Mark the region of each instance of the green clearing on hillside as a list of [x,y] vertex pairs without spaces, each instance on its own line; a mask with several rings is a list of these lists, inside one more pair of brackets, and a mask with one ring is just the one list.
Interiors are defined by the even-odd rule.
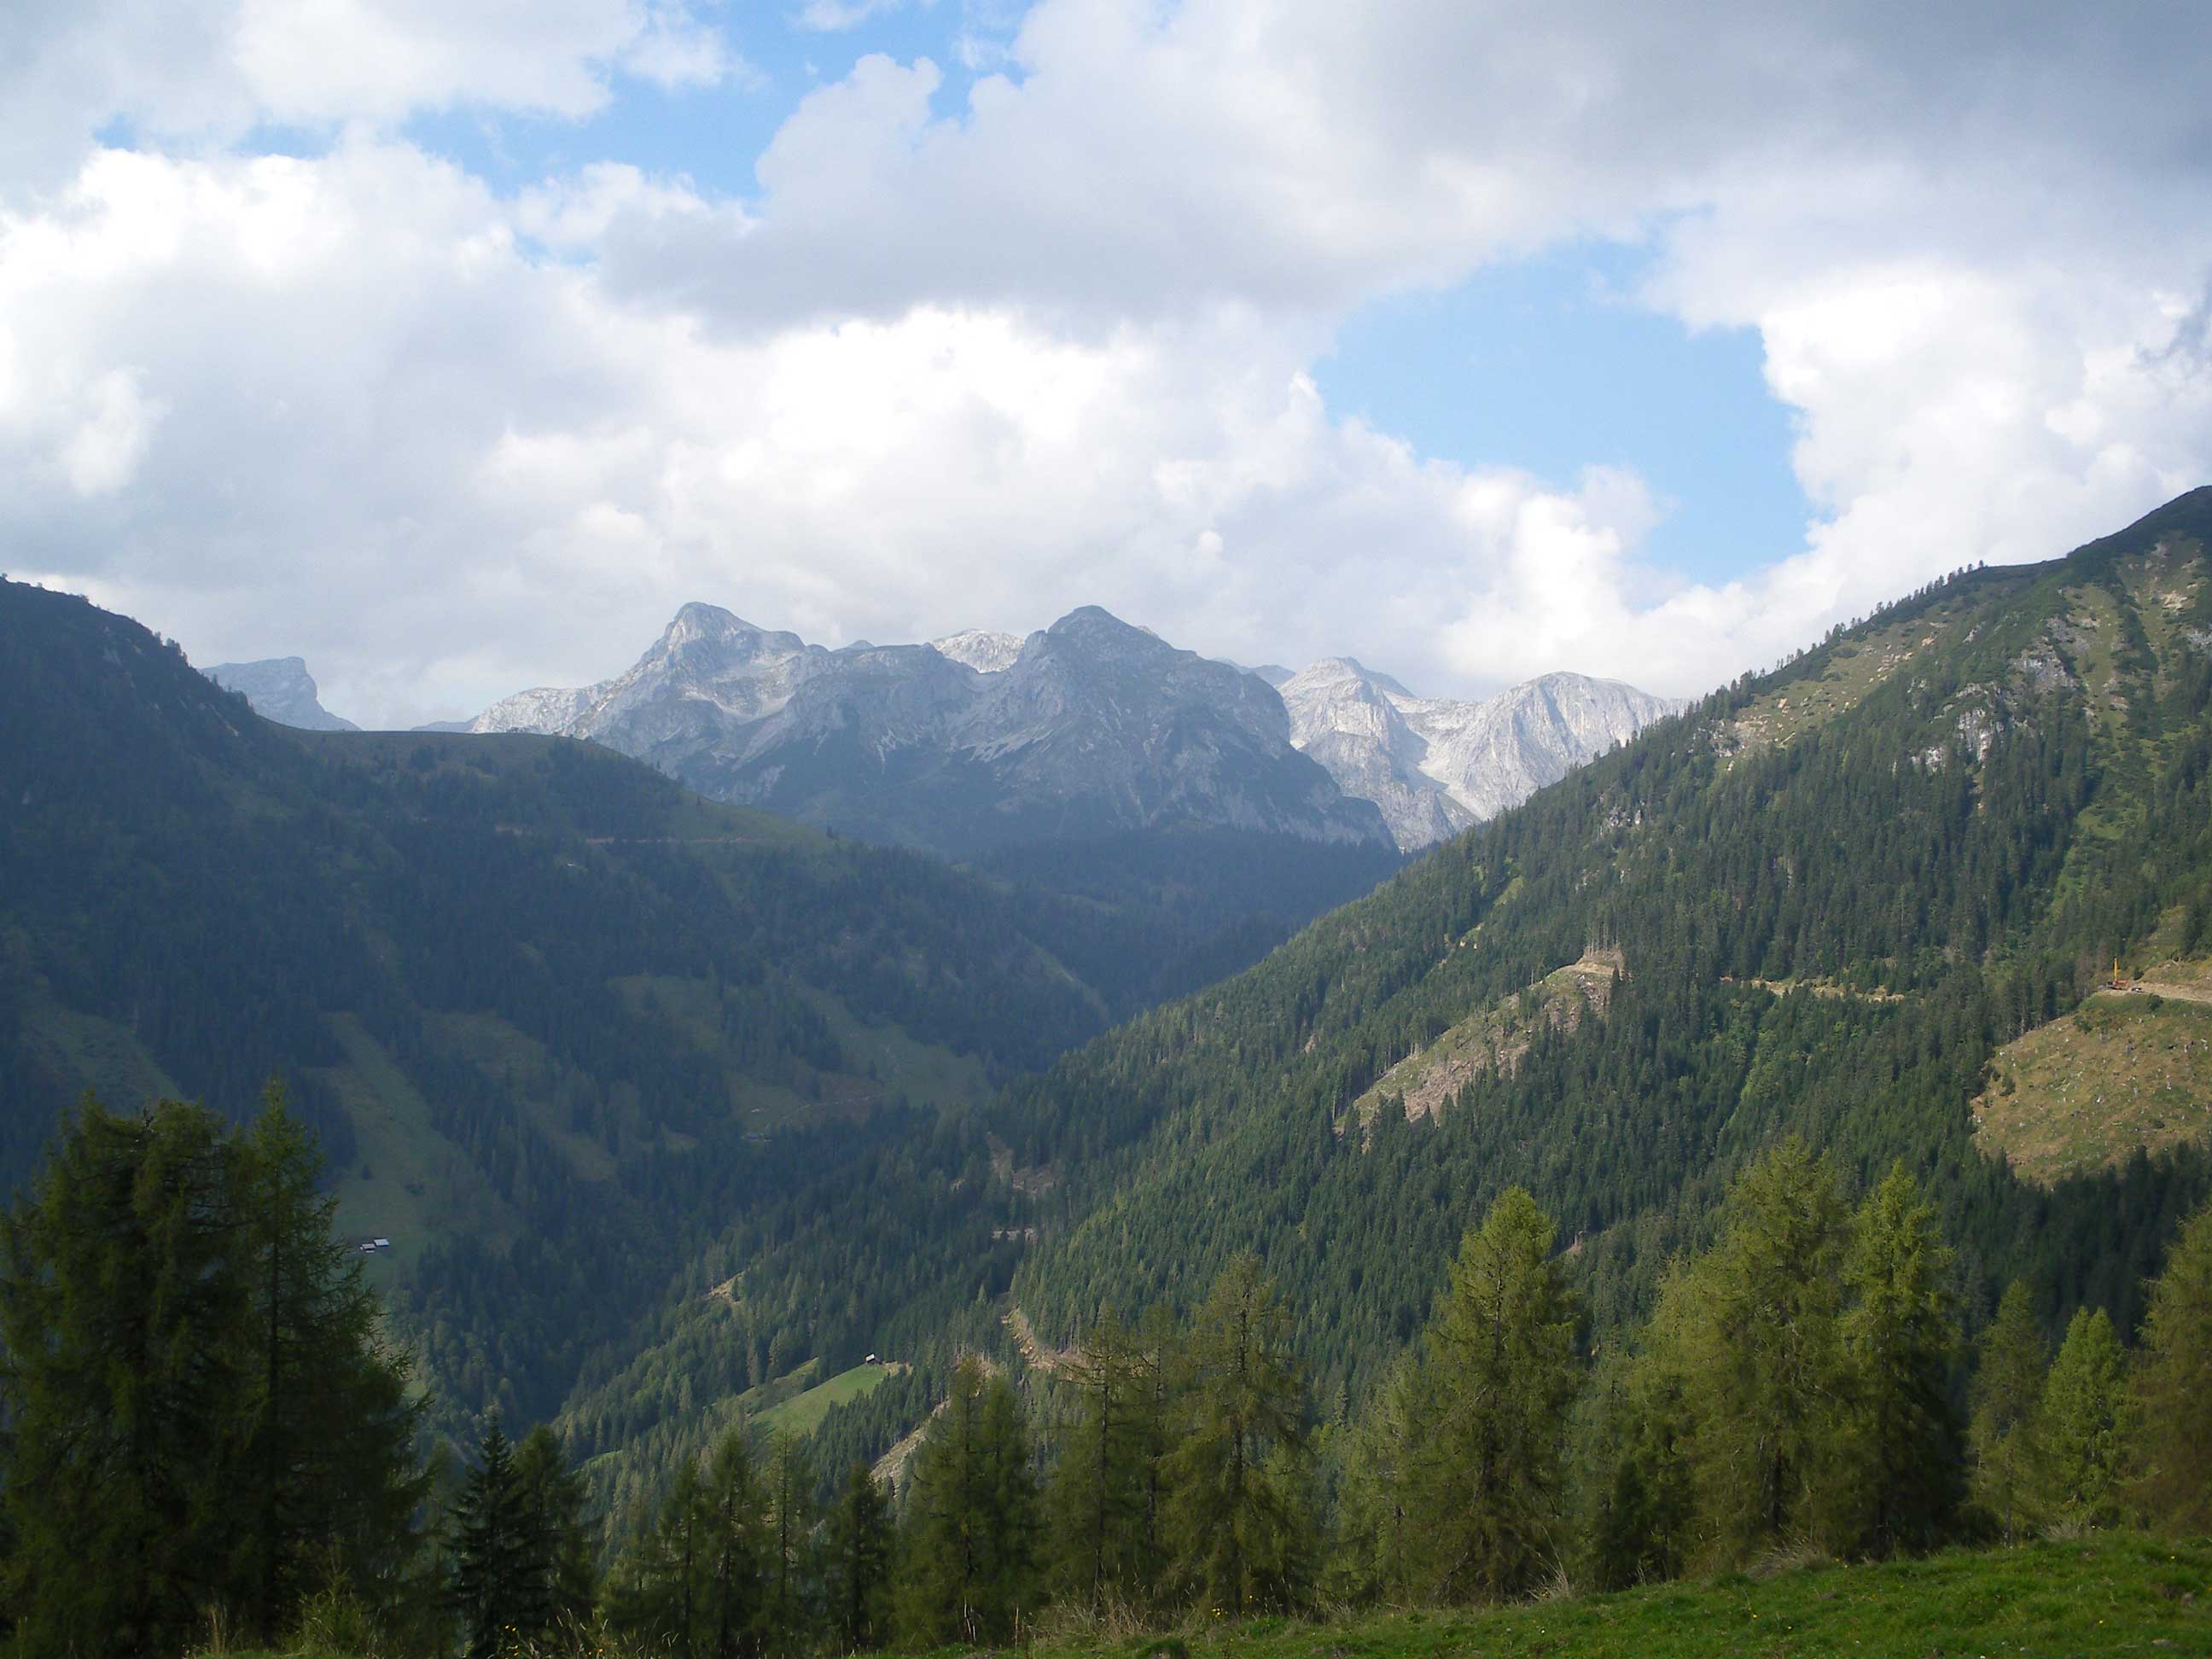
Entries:
[[351,1013],[333,1016],[329,1023],[346,1056],[346,1064],[319,1073],[349,1112],[356,1131],[356,1158],[350,1165],[331,1171],[338,1235],[350,1239],[380,1235],[393,1239],[392,1252],[376,1257],[371,1277],[380,1286],[389,1279],[392,1262],[411,1266],[433,1233],[452,1230],[456,1217],[466,1217],[476,1232],[503,1243],[514,1237],[519,1225],[511,1208],[473,1167],[462,1150],[433,1127],[431,1107],[392,1058]]
[[758,1413],[754,1420],[759,1427],[769,1432],[783,1431],[802,1438],[812,1433],[832,1407],[866,1397],[895,1372],[895,1367],[879,1363],[858,1365]]
[[2150,1151],[2212,1138],[2212,1006],[2149,994],[2105,993],[2093,996],[2072,1013],[2033,1030],[1992,1056],[1988,1089],[1974,1102],[1977,1139],[1986,1152],[2003,1153],[2021,1175],[2045,1184],[2122,1163],[2139,1147]]

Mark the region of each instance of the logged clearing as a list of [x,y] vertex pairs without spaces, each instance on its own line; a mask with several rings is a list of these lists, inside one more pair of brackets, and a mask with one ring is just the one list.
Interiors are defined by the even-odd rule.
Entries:
[[1720,730],[1723,752],[1729,755],[1787,743],[1848,711],[1875,689],[1918,661],[1937,659],[1951,641],[1966,607],[1958,603],[1945,603],[1838,646],[1830,654],[1823,672],[1816,678],[1798,680],[1751,703]]
[[1609,1001],[1615,974],[1625,970],[1619,951],[1594,949],[1521,993],[1462,1019],[1413,1054],[1399,1061],[1354,1101],[1348,1119],[1337,1126],[1340,1135],[1353,1122],[1367,1127],[1388,1097],[1401,1097],[1407,1118],[1441,1117],[1447,1103],[1472,1079],[1494,1070],[1513,1074],[1540,1029],[1576,1030],[1586,1012],[1603,1013]]
[[2073,1013],[2029,1032],[1993,1056],[1989,1088],[1973,1103],[1978,1137],[1985,1151],[2003,1153],[2024,1177],[2046,1183],[2120,1163],[2139,1147],[2150,1151],[2212,1138],[2212,1006],[2191,997],[2163,995],[2147,990],[2094,995]]

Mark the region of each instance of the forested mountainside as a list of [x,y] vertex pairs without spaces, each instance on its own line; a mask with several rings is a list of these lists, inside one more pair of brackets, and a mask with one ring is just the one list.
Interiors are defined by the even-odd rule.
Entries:
[[425,1347],[440,1410],[459,1423],[499,1405],[526,1419],[550,1413],[582,1368],[665,1283],[758,1189],[855,1164],[1139,1008],[1259,953],[1305,915],[1372,884],[1386,857],[1363,871],[1249,848],[1232,832],[1193,832],[1194,854],[1230,870],[1208,906],[1187,907],[1133,855],[1109,864],[1121,901],[1061,896],[700,800],[649,769],[587,744],[550,738],[295,732],[265,722],[139,626],[64,594],[0,586],[0,1185],[22,1182],[64,1109],[86,1088],[126,1109],[162,1094],[245,1112],[279,1073],[328,1153],[349,1229],[395,1241],[375,1267],[402,1329]]
[[[1327,1398],[1360,1398],[1426,1317],[1455,1241],[1504,1187],[1522,1183],[1559,1220],[1601,1342],[1644,1315],[1669,1253],[1707,1241],[1717,1199],[1753,1155],[1789,1131],[1833,1152],[1862,1187],[1901,1158],[1939,1202],[1971,1328],[2012,1275],[2027,1276],[2047,1320],[2093,1303],[2131,1329],[2143,1275],[2211,1176],[2202,1121],[2160,1135],[2154,1155],[2108,1138],[2103,1164],[2040,1182],[2014,1172],[1973,1109],[1997,1050],[2081,1009],[2115,969],[2185,988],[2203,964],[2212,880],[2212,490],[2197,490],[2115,536],[2044,566],[1966,570],[1705,702],[1437,851],[1237,977],[1140,1018],[1010,1088],[970,1126],[885,1157],[868,1182],[821,1178],[744,1217],[686,1273],[635,1363],[579,1393],[562,1421],[585,1453],[682,1443],[710,1429],[713,1370],[733,1336],[812,1324],[825,1341],[848,1317],[883,1353],[940,1362],[957,1341],[1049,1354],[1108,1309],[1193,1302],[1238,1249],[1258,1249],[1297,1315],[1297,1341]],[[905,1427],[886,1392],[880,1413],[852,1407],[838,1447],[879,1444]],[[2131,1085],[2123,1074],[2069,1107],[2094,1116]]]

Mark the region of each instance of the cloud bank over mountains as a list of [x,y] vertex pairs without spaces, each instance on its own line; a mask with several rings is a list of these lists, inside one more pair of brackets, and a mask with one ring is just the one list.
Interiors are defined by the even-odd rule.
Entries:
[[[461,713],[520,683],[577,683],[689,599],[726,604],[832,642],[1009,625],[1095,602],[1213,654],[1297,662],[1346,650],[1461,695],[1564,668],[1692,693],[1960,562],[2051,556],[2212,474],[2212,130],[2193,73],[2212,49],[2212,15],[2186,6],[1714,7],[1697,30],[1630,4],[1404,3],[1388,18],[1316,0],[1039,0],[1002,40],[1000,71],[967,78],[923,58],[871,55],[796,99],[739,193],[586,157],[518,190],[500,189],[419,136],[419,117],[500,111],[574,119],[666,87],[757,97],[750,11],[601,0],[448,8],[403,0],[160,7],[35,2],[0,89],[14,113],[0,142],[0,521],[13,573],[84,590],[178,636],[203,661],[304,653],[336,702],[382,724]],[[1668,502],[1618,464],[1553,478],[1434,456],[1327,406],[1312,375],[1343,319],[1379,297],[1456,282],[1486,264],[1590,240],[1630,242],[1648,256],[1638,302],[1700,328],[1757,329],[1770,390],[1794,414],[1797,478],[1819,513],[1803,541],[1728,581],[1692,581],[1641,553]],[[1468,380],[1465,397],[1538,400],[1546,389]]]

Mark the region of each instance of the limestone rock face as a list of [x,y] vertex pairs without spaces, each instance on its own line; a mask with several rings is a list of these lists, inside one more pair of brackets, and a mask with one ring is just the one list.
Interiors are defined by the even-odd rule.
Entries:
[[1021,637],[1010,634],[975,629],[947,635],[929,642],[931,647],[943,655],[984,673],[1000,672],[1012,666],[1024,644]]
[[245,696],[255,712],[276,723],[303,729],[324,731],[358,731],[355,724],[327,711],[319,702],[319,690],[302,658],[295,656],[215,665],[204,672],[218,684]]
[[1390,835],[1373,803],[1346,795],[1322,765],[1298,751],[1281,698],[1262,681],[1173,646],[1093,606],[1077,611],[1024,641],[976,631],[918,646],[855,646],[836,652],[753,625],[715,606],[686,605],[656,644],[623,675],[590,688],[527,690],[494,705],[470,725],[472,731],[532,731],[589,738],[651,763],[712,798],[755,805],[868,838],[957,854],[1014,843],[1195,823],[1336,842],[1383,842]]
[[1324,765],[1346,793],[1376,802],[1401,849],[1412,851],[1495,815],[1686,704],[1617,683],[1566,672],[1543,676],[1480,702],[1419,697],[1389,677],[1341,657],[1317,661],[1281,687],[1297,745]]

